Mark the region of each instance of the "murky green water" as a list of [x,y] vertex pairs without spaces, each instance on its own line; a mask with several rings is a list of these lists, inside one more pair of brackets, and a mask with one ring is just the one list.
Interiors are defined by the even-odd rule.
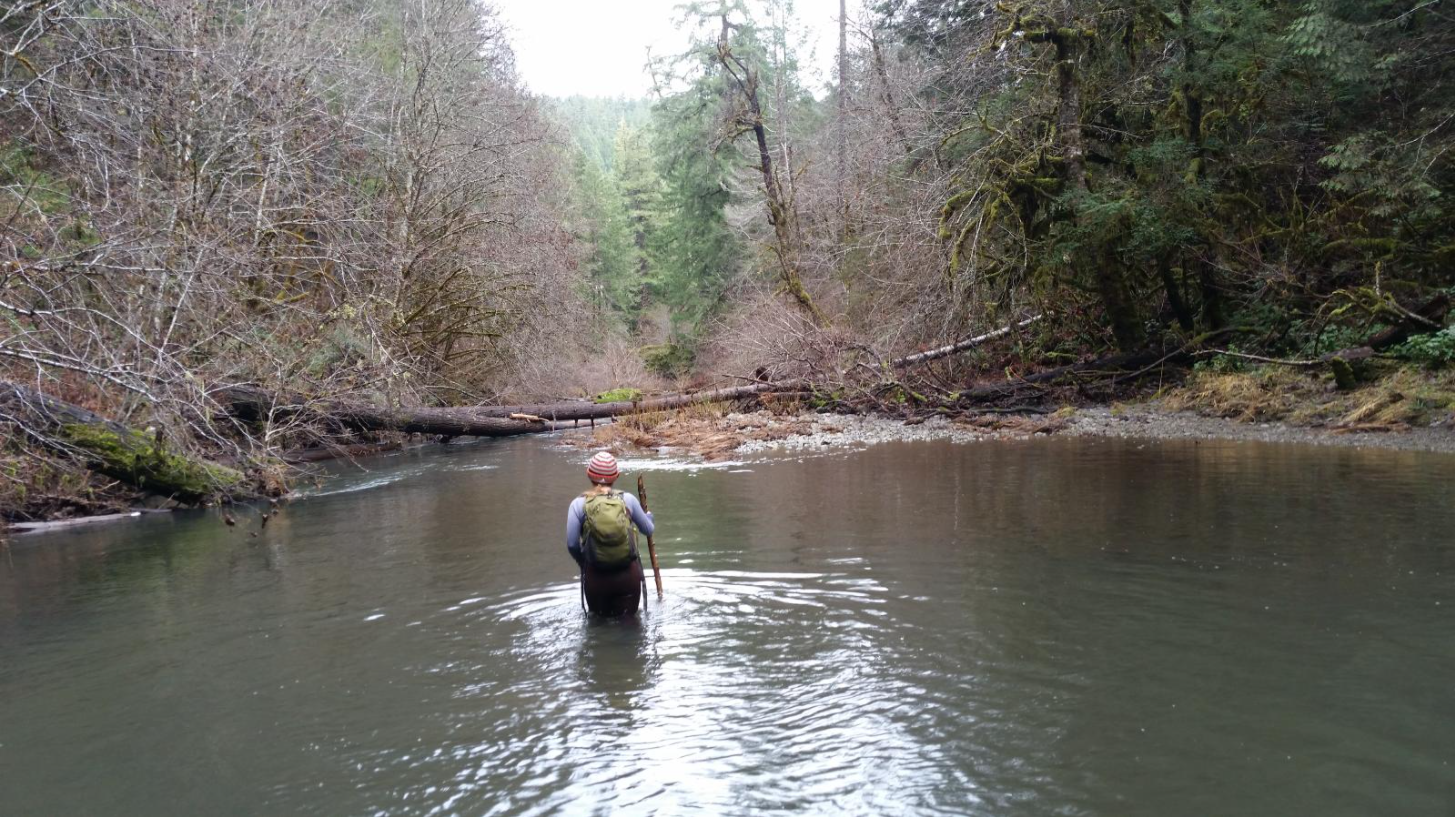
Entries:
[[1449,815],[1455,812],[1455,459],[1430,455],[1227,444],[1146,444],[1073,440],[975,445],[903,444],[800,461],[648,474],[668,595],[636,624],[587,621],[561,539],[566,501],[583,486],[583,455],[536,438],[382,458],[286,510],[254,538],[258,517],[241,514],[235,530],[202,513],[20,540],[0,555],[0,814],[678,814]]

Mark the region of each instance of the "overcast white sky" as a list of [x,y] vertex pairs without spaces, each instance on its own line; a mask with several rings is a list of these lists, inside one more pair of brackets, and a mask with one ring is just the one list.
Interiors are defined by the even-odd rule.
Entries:
[[[674,55],[684,50],[688,35],[675,29],[676,7],[682,0],[494,0],[493,5],[498,9],[509,30],[520,74],[532,92],[550,96],[647,96],[651,81],[645,70],[649,45],[653,55]],[[805,48],[798,54],[805,84],[816,95],[821,96],[836,53],[838,0],[796,0],[795,9],[798,26],[806,37]],[[851,18],[860,6],[860,0],[850,0],[849,11]]]

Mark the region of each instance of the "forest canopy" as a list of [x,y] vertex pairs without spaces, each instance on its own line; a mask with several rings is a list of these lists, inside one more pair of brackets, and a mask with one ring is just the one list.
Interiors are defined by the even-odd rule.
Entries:
[[[782,3],[702,3],[687,8],[697,40],[690,52],[657,62],[664,81],[649,118],[567,119],[595,162],[581,165],[580,189],[596,224],[592,273],[608,306],[635,330],[649,303],[669,309],[672,341],[693,352],[706,340],[735,339],[758,355],[793,360],[801,350],[769,347],[765,333],[802,345],[802,330],[846,336],[884,352],[954,338],[1024,313],[1054,312],[1037,340],[1042,353],[1071,354],[1108,347],[1130,350],[1170,338],[1238,328],[1237,344],[1271,353],[1308,356],[1337,348],[1359,333],[1403,318],[1410,306],[1452,286],[1455,230],[1449,200],[1455,107],[1448,81],[1455,30],[1444,3],[1419,0],[1264,2],[1257,0],[1149,0],[1145,2],[891,0],[846,23],[839,82],[818,100],[802,84]],[[622,138],[609,157],[599,149],[613,130]],[[629,150],[630,182],[612,164]]]

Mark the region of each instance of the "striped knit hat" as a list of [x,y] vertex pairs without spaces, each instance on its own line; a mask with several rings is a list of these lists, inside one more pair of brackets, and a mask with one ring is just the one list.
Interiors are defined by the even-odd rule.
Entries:
[[607,451],[601,451],[594,455],[588,465],[587,472],[588,476],[593,483],[610,485],[616,480],[619,474],[619,468],[615,457]]

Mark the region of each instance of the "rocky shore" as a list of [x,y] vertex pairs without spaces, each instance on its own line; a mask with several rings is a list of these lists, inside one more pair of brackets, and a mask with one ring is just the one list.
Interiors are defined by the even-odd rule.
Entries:
[[1277,422],[1244,422],[1183,412],[1164,411],[1155,406],[1139,406],[1117,411],[1103,407],[1078,411],[1064,433],[1068,435],[1155,439],[1192,439],[1287,443],[1397,450],[1408,450],[1455,454],[1455,426],[1448,423],[1402,430],[1374,431],[1306,427]]
[[1455,454],[1455,426],[1449,423],[1395,431],[1365,431],[1304,427],[1278,422],[1245,422],[1167,410],[1154,403],[1129,406],[1066,409],[1047,415],[1016,415],[988,414],[956,419],[935,418],[908,422],[890,417],[816,414],[731,413],[715,418],[704,416],[670,418],[651,428],[633,429],[623,425],[600,428],[595,434],[570,440],[572,445],[664,450],[695,454],[709,461],[738,458],[773,451],[801,452],[902,441],[944,440],[959,443],[1052,436],[1099,437],[1158,440],[1220,440],[1424,451]]

